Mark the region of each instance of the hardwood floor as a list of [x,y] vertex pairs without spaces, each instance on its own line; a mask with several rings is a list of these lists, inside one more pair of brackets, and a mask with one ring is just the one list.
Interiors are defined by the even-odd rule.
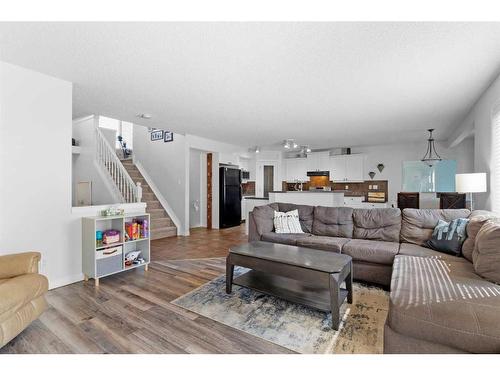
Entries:
[[49,291],[47,297],[50,307],[42,316],[11,342],[1,349],[0,353],[291,353],[290,350],[216,322],[183,309],[169,302],[216,277],[224,272],[224,258],[229,246],[246,241],[243,226],[235,228],[220,230],[194,229],[190,237],[181,237],[161,239],[152,242],[152,261],[148,273],[138,269],[102,278],[100,287],[95,288],[92,281],[77,283]]
[[247,242],[247,237],[245,233],[245,225],[219,230],[208,230],[204,228],[199,228],[191,229],[191,236],[181,236],[168,238],[152,241],[151,244],[152,260],[177,259],[194,259],[212,257],[223,257],[227,256],[229,247],[235,245]]

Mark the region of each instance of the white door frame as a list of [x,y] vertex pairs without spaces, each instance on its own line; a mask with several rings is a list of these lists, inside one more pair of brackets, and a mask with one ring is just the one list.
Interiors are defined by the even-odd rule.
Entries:
[[257,160],[256,163],[256,197],[263,197],[264,195],[263,186],[264,188],[264,165],[273,166],[273,190],[281,190],[279,178],[279,171],[278,169],[279,165],[279,161],[275,160]]

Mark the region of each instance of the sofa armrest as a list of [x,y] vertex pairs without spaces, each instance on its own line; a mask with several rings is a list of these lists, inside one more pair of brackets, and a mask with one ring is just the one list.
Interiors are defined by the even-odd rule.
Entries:
[[248,221],[248,242],[257,241],[261,240],[261,236],[258,232],[256,225],[254,216],[252,212],[249,212]]
[[38,264],[41,258],[41,254],[38,252],[26,252],[24,253],[12,254],[8,255],[0,256],[0,279],[11,278],[13,277],[31,273],[38,273]]

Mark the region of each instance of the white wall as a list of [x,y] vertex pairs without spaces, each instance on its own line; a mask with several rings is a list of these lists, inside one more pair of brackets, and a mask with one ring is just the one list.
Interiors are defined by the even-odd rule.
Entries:
[[500,106],[500,75],[486,90],[480,97],[464,119],[457,126],[456,134],[467,132],[469,128],[473,128],[474,134],[474,172],[486,172],[488,176],[489,186],[488,193],[474,194],[475,206],[479,209],[483,209],[492,210],[492,201],[493,185],[491,179],[493,161],[492,146],[492,138],[493,132],[491,119],[492,111]]
[[0,196],[0,254],[14,253],[28,251],[38,251],[42,253],[42,272],[49,277],[51,287],[73,281],[81,276],[81,240],[78,234],[81,225],[80,220],[72,219],[71,175],[72,153],[71,146],[72,124],[72,83],[9,64],[0,62]]
[[[114,193],[111,179],[105,179],[106,175],[100,172],[99,168],[95,161],[95,142],[94,127],[98,117],[91,116],[80,119],[73,120],[73,138],[79,141],[79,145],[81,148],[81,153],[72,155],[72,201],[74,206],[76,206],[76,187],[78,182],[88,181],[92,181],[92,205],[113,204],[121,202]],[[114,140],[116,136],[116,131],[109,129],[101,128],[101,130],[112,146],[114,146]]]
[[189,160],[186,156],[186,152],[187,148],[185,136],[175,133],[173,142],[151,141],[150,134],[145,126],[134,125],[134,159],[138,160],[151,178],[162,195],[169,204],[181,224],[181,228],[177,228],[180,234],[185,234],[189,227],[189,213],[185,211],[188,207],[189,187],[187,183]]
[[[212,153],[212,164],[213,168],[212,173],[212,227],[217,229],[219,226],[219,163],[238,165],[240,158],[243,157],[249,158],[250,156],[246,149],[240,146],[217,141],[188,134],[186,136],[186,141],[188,149],[195,149]],[[189,215],[189,204],[186,208],[187,214],[185,215]],[[187,171],[187,175],[189,175],[189,171]],[[189,184],[189,179],[186,183]]]
[[[422,142],[409,143],[405,144],[397,144],[357,147],[352,147],[352,153],[361,153],[365,155],[365,161],[364,176],[365,180],[369,180],[368,172],[372,171],[377,172],[373,180],[388,180],[388,202],[397,208],[397,193],[402,191],[402,165],[403,161],[413,161],[420,160],[425,153],[426,147],[425,135],[424,133]],[[457,173],[463,173],[472,172],[474,167],[474,139],[468,138],[453,148],[446,148],[445,144],[441,142],[436,142],[436,148],[441,157],[445,159],[452,159],[457,160]],[[381,174],[376,166],[380,163],[386,165]]]

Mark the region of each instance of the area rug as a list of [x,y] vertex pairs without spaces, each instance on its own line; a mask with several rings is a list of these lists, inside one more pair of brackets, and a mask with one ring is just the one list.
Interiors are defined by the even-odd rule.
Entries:
[[[341,311],[342,320],[338,331],[331,329],[331,314],[326,313],[235,285],[231,294],[225,293],[225,276],[221,276],[176,299],[172,303],[203,316],[282,346],[299,353],[312,354],[335,353],[383,353],[383,329],[388,309],[388,293],[382,289],[358,283],[353,283],[354,300],[352,305],[344,304]],[[235,278],[248,270],[237,266],[235,272]]]

